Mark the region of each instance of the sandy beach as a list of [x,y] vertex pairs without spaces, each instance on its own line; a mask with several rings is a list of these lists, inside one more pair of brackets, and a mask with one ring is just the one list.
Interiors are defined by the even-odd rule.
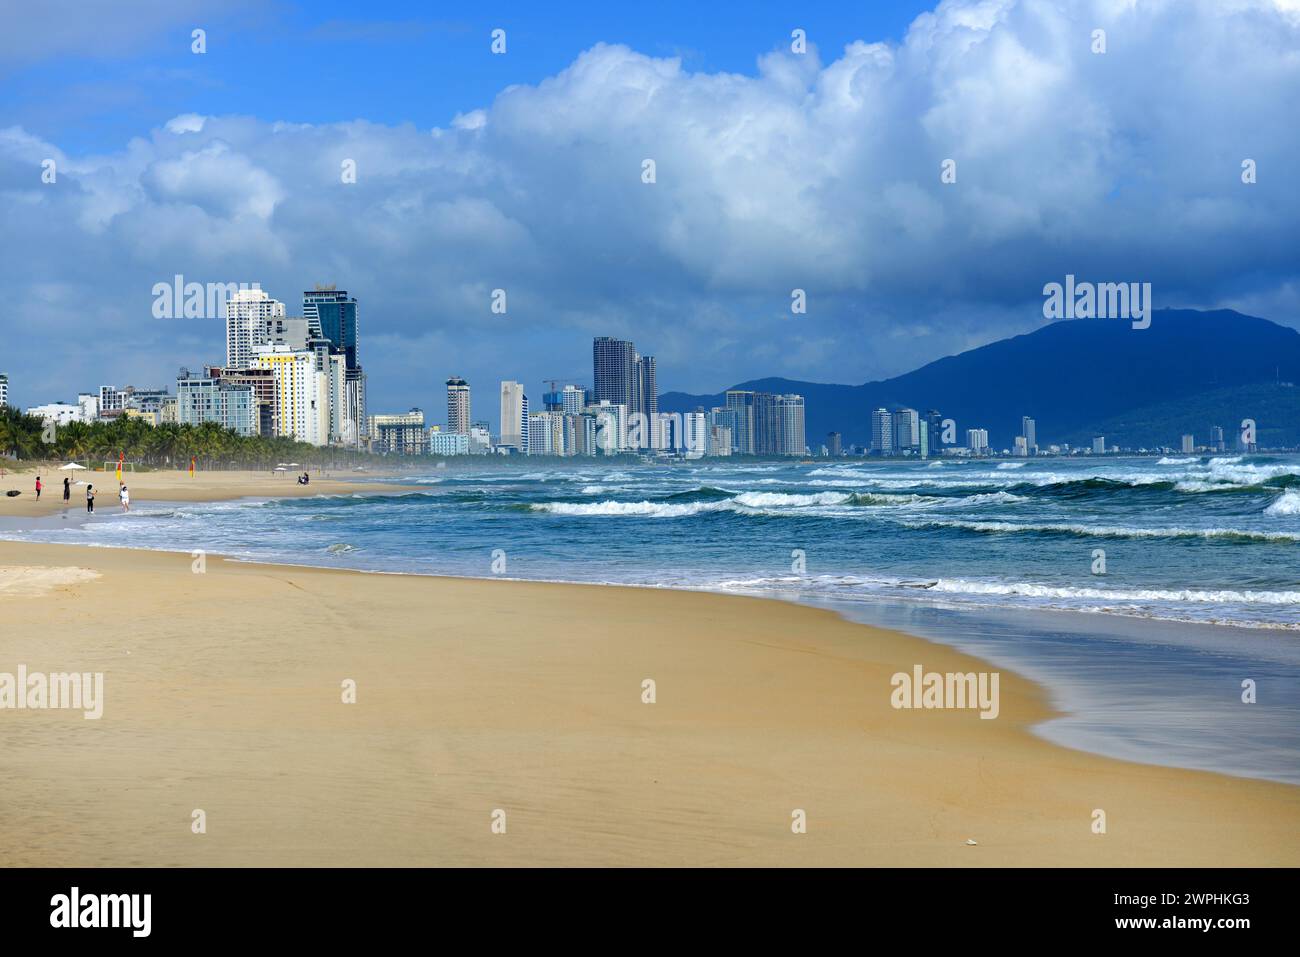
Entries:
[[[295,480],[300,472],[198,471],[191,477],[188,471],[166,470],[133,472],[127,468],[121,480],[128,486],[133,504],[149,501],[214,501],[250,496],[296,497],[326,494],[349,494],[373,489],[372,473],[331,472],[324,475],[312,472],[309,485],[299,486]],[[34,517],[55,514],[65,507],[85,509],[85,484],[92,484],[96,491],[96,509],[100,510],[118,505],[118,481],[114,471],[59,471],[57,466],[38,470],[26,464],[20,471],[6,465],[0,477],[0,517]],[[70,501],[65,505],[62,498],[64,477],[72,479]],[[44,486],[40,500],[35,496],[35,480],[39,474]],[[3,494],[11,490],[21,491],[20,496],[10,497]],[[383,491],[394,491],[394,485],[385,484]]]
[[[999,717],[982,721],[974,710],[895,710],[889,702],[896,672],[998,670],[937,644],[848,622],[832,613],[771,600],[663,590],[387,575],[239,563],[210,557],[197,573],[189,554],[0,542],[0,672],[103,672],[103,715],[96,721],[69,710],[0,710],[0,857],[6,865],[903,865],[1267,866],[1299,864],[1300,789],[1281,784],[1122,762],[1050,745],[1028,729],[1051,714],[1042,688],[1001,669]],[[135,485],[158,498],[267,494],[273,479],[224,473]],[[794,811],[806,813],[807,833],[791,833]],[[1096,809],[1106,812],[1106,834],[1092,833]],[[655,681],[655,703],[642,703],[644,679]],[[192,833],[194,810],[205,813],[206,834]],[[342,701],[348,680],[356,682],[356,703]],[[505,834],[492,832],[497,810],[505,812]]]

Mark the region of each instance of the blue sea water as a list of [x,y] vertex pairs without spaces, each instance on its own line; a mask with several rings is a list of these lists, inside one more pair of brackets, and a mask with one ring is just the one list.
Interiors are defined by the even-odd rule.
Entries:
[[[1127,758],[1300,783],[1300,456],[1249,455],[1208,457],[906,461],[843,459],[798,463],[713,459],[661,465],[612,460],[460,460],[396,479],[421,491],[197,504],[152,503],[82,524],[0,532],[10,538],[218,553],[242,558],[372,570],[630,584],[767,595],[836,608],[849,616],[944,641],[1042,681],[1066,715],[1038,731],[1065,744]],[[1243,680],[1258,687],[1258,704],[1241,702]]]

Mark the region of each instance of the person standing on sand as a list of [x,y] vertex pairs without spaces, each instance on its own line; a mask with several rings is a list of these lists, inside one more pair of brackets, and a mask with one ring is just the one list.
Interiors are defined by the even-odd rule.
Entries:
[[38,475],[36,478],[35,487],[35,491],[36,499],[39,500],[41,496],[42,488],[42,484],[41,477]]
[[87,512],[92,514],[94,511],[94,500],[95,494],[93,485],[88,484],[86,490]]
[[63,481],[63,501],[66,503],[70,501],[70,478],[66,477]]
[[125,512],[129,512],[130,499],[128,487],[123,483],[120,487],[119,498],[124,511]]

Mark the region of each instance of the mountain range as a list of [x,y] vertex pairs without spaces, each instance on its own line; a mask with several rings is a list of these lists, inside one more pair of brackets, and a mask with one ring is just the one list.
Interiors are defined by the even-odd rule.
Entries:
[[[1088,445],[1094,435],[1105,435],[1107,444],[1128,447],[1179,446],[1181,434],[1192,433],[1198,445],[1209,443],[1211,426],[1222,426],[1231,449],[1243,418],[1255,419],[1260,447],[1300,446],[1300,352],[1300,331],[1230,310],[1206,310],[1156,309],[1148,329],[1134,329],[1127,320],[1085,319],[1052,322],[1034,331],[937,360],[903,375],[859,385],[824,384],[781,378],[763,378],[737,384],[731,388],[804,395],[806,440],[815,452],[830,431],[840,432],[844,446],[870,444],[870,413],[877,408],[935,410],[957,422],[959,443],[968,428],[986,428],[993,449],[1011,448],[1025,414],[1035,418],[1039,444]],[[725,392],[709,396],[669,391],[658,398],[661,412],[684,412],[725,405]]]

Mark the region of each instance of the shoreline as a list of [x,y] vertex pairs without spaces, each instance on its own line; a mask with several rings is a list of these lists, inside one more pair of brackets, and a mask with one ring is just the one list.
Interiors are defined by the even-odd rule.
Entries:
[[[1036,736],[1031,727],[1055,716],[1044,687],[1002,669],[1000,717],[986,722],[971,710],[895,710],[887,676],[921,665],[928,671],[986,671],[982,660],[920,637],[852,623],[837,613],[774,599],[703,592],[391,574],[208,558],[204,575],[193,575],[189,553],[0,541],[0,567],[91,568],[99,578],[47,584],[44,596],[0,596],[8,636],[0,639],[0,666],[104,671],[106,707],[99,722],[64,713],[10,712],[5,762],[19,783],[0,797],[0,843],[7,863],[128,864],[421,864],[1172,865],[1296,865],[1300,790],[1290,785],[1121,761],[1063,747]],[[359,683],[356,706],[339,702],[339,680],[350,675]],[[510,814],[508,835],[492,835],[489,814],[499,808]],[[192,835],[189,815],[199,807],[209,816],[209,833]],[[807,811],[807,834],[791,834],[792,810]],[[641,681],[655,679],[659,700],[643,704]],[[1093,834],[1092,813],[1108,815],[1108,834]]]
[[[984,606],[906,600],[911,596],[883,596],[874,601],[829,599],[791,589],[721,589],[712,586],[545,577],[488,576],[449,570],[339,566],[315,555],[307,561],[202,549],[204,554],[233,562],[270,568],[338,571],[459,582],[506,582],[603,587],[747,597],[833,611],[848,622],[898,631],[975,657],[1034,681],[1058,707],[1058,713],[1031,726],[1030,733],[1047,742],[1117,760],[1300,786],[1290,751],[1258,752],[1258,748],[1241,751],[1222,742],[1236,733],[1267,734],[1270,726],[1254,723],[1253,716],[1224,713],[1222,696],[1216,692],[1198,699],[1169,697],[1157,678],[1185,677],[1176,662],[1187,664],[1187,633],[1203,635],[1192,646],[1217,643],[1226,650],[1237,628],[1229,624],[1201,622],[1181,623],[1159,618],[1013,606]],[[1126,632],[1143,646],[1178,627],[1181,640],[1167,648],[1173,659],[1137,663],[1153,676],[1149,685],[1127,674],[1099,674],[1105,662],[1089,660],[1083,670],[1092,674],[1081,685],[1078,674],[1063,670],[1033,650],[1003,648],[1006,626],[988,631],[988,620],[1012,622],[1011,630],[1041,629],[1041,645],[1064,634],[1088,633],[1100,640]],[[429,492],[428,485],[324,480],[309,487],[289,486],[258,473],[215,472],[202,484],[183,477],[171,491],[133,502],[136,506],[181,502],[261,502],[277,498],[325,498],[366,493],[397,496]],[[51,501],[42,518],[0,517],[0,532],[65,528],[69,509]],[[1195,708],[1201,713],[1201,731],[1171,734],[1161,702],[1173,711]],[[98,543],[60,543],[63,547],[155,552],[189,557],[192,547],[152,548],[103,541]],[[1154,703],[1135,710],[1123,701],[1124,694]],[[85,513],[76,509],[70,526],[86,525]],[[1219,741],[1217,755],[1207,748],[1207,732]],[[1285,679],[1295,670],[1291,662],[1272,678]],[[941,627],[920,622],[925,617],[947,620]],[[119,505],[97,511],[113,518]],[[1111,714],[1128,714],[1127,722],[1110,718]],[[967,634],[973,627],[982,637]],[[1103,700],[1096,692],[1106,686]],[[1260,629],[1242,629],[1245,635]]]

